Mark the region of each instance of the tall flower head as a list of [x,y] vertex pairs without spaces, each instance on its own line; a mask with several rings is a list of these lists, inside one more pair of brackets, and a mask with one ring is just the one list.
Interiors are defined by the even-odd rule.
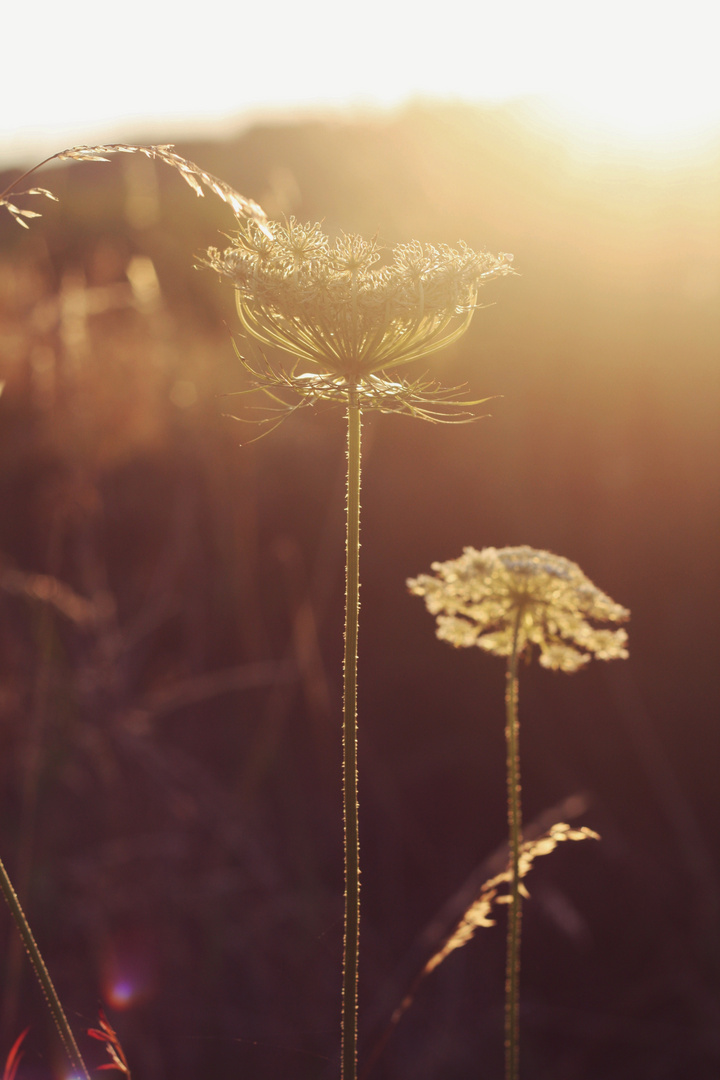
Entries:
[[[341,398],[353,386],[367,401],[400,401],[411,384],[386,382],[386,375],[400,365],[425,357],[458,339],[470,323],[481,285],[490,278],[511,272],[511,256],[475,252],[462,243],[456,248],[412,243],[397,245],[389,262],[383,264],[376,243],[355,235],[342,235],[332,244],[318,224],[301,224],[291,217],[288,221],[262,225],[252,220],[242,224],[230,247],[222,252],[211,248],[206,263],[234,283],[239,318],[246,333],[262,345],[277,348],[311,367],[300,377],[306,382],[293,388],[304,393],[309,385],[321,396]],[[276,385],[288,384],[288,369],[269,369],[269,381]],[[380,373],[390,393],[377,389]]]
[[501,657],[511,655],[516,631],[518,653],[537,645],[540,651],[540,664],[547,668],[574,672],[594,657],[605,660],[628,657],[626,630],[605,628],[601,624],[624,622],[629,616],[629,611],[604,594],[589,580],[575,563],[546,551],[521,546],[478,550],[468,546],[458,559],[431,564],[435,575],[423,575],[408,581],[409,591],[424,598],[428,610],[437,617],[437,637],[459,647],[476,646]]

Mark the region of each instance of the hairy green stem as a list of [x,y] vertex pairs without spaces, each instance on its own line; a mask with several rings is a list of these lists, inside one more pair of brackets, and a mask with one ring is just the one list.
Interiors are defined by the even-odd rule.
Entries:
[[507,943],[505,1016],[505,1080],[519,1080],[519,988],[520,964],[521,908],[519,861],[522,839],[521,792],[519,754],[519,728],[517,707],[518,697],[518,637],[523,605],[519,605],[515,622],[512,651],[508,659],[505,700],[506,718],[508,817],[511,867],[511,897],[508,915]]
[[355,1080],[357,1069],[357,999],[360,907],[360,885],[357,780],[357,655],[359,604],[360,490],[361,464],[361,412],[356,389],[351,387],[348,398],[347,542],[346,547],[346,599],[343,704],[343,788],[345,879],[344,945],[342,1002],[342,1080]]
[[0,859],[0,887],[10,910],[42,989],[69,1059],[74,1069],[78,1071],[85,1080],[90,1080],[88,1071],[78,1047],[46,966],[37,945],[26,917],[3,864]]

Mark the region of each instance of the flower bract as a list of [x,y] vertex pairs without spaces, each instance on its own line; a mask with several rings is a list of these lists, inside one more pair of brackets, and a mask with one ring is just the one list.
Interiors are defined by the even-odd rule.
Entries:
[[496,655],[511,655],[516,629],[518,654],[538,645],[542,667],[570,672],[577,670],[593,657],[606,660],[628,657],[625,629],[609,629],[601,624],[624,622],[630,612],[598,589],[576,564],[565,558],[526,546],[477,549],[466,547],[458,559],[432,564],[433,575],[422,575],[408,581],[409,591],[424,598],[428,610],[437,617],[437,637],[459,647],[476,646]]
[[349,386],[359,386],[371,376],[424,357],[453,342],[465,331],[476,307],[479,287],[488,279],[512,272],[510,256],[475,252],[466,246],[423,245],[415,241],[395,247],[391,261],[383,265],[376,243],[355,235],[343,235],[332,244],[318,224],[302,224],[291,218],[285,222],[270,222],[263,226],[252,220],[243,223],[226,251],[209,250],[206,264],[231,280],[235,286],[238,315],[246,333],[261,345],[275,347],[310,365],[313,372],[332,378],[340,378]]

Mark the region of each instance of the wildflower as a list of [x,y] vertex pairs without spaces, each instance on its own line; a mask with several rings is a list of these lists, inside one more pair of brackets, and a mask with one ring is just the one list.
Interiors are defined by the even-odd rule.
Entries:
[[[546,551],[523,546],[498,549],[466,547],[459,559],[432,563],[433,574],[407,580],[410,592],[424,597],[428,610],[437,617],[437,636],[458,647],[475,646],[507,659],[505,703],[506,717],[506,778],[508,797],[509,863],[507,871],[486,883],[476,904],[471,906],[451,939],[430,963],[440,962],[450,950],[464,943],[478,925],[491,925],[490,912],[493,902],[508,902],[505,998],[505,1080],[519,1080],[519,1003],[521,904],[527,893],[522,882],[535,856],[552,850],[558,839],[577,839],[597,835],[586,829],[572,830],[561,822],[536,846],[523,842],[522,827],[518,705],[518,662],[522,653],[538,646],[543,667],[575,672],[594,656],[599,659],[627,658],[625,629],[607,629],[596,624],[623,622],[630,613],[595,587],[575,563]],[[507,881],[509,894],[498,896],[498,886]]]
[[[376,243],[355,235],[343,235],[332,245],[318,224],[302,224],[292,217],[285,222],[242,222],[233,243],[223,252],[210,248],[204,263],[234,283],[239,319],[249,339],[294,357],[290,365],[263,359],[261,367],[240,357],[253,379],[252,390],[263,390],[281,412],[322,401],[339,401],[347,406],[348,439],[347,466],[346,601],[343,695],[343,805],[345,860],[344,954],[343,958],[341,1080],[354,1080],[357,1075],[357,1034],[360,872],[357,788],[357,646],[358,636],[361,449],[361,413],[367,408],[406,413],[436,421],[444,419],[443,409],[461,404],[448,399],[454,393],[425,380],[407,382],[395,373],[398,366],[427,356],[459,338],[469,325],[483,281],[510,272],[510,257],[477,254],[463,244],[458,250],[414,242],[396,247],[389,265],[381,265]],[[282,395],[287,390],[298,399],[289,405]]]
[[303,396],[321,386],[321,396],[347,400],[350,392],[358,390],[366,405],[412,399],[413,384],[401,384],[385,375],[398,366],[425,357],[458,339],[470,323],[481,285],[489,278],[512,272],[510,255],[477,254],[463,244],[458,249],[413,243],[396,246],[391,264],[378,266],[381,257],[375,243],[354,235],[342,235],[332,246],[318,224],[301,224],[291,217],[286,223],[271,222],[262,228],[252,219],[241,225],[232,245],[223,252],[210,248],[205,263],[234,282],[239,319],[247,334],[262,345],[277,348],[312,366],[311,374],[267,368],[264,382],[256,369],[250,369],[259,386],[277,388],[285,383]]
[[407,582],[411,592],[424,597],[428,610],[437,617],[437,637],[459,647],[476,646],[496,655],[509,657],[515,647],[518,655],[535,644],[539,647],[541,666],[570,672],[578,669],[594,657],[605,660],[628,657],[625,629],[607,629],[595,625],[604,622],[619,623],[629,618],[629,612],[600,591],[573,562],[562,557],[526,546],[515,547],[477,549],[466,547],[461,558],[431,565],[436,576],[422,575]]

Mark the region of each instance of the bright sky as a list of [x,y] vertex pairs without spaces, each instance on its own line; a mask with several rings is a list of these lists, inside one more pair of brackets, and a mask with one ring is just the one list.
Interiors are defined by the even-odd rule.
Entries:
[[169,142],[187,130],[217,132],[217,122],[259,113],[347,106],[387,106],[423,95],[489,102],[535,94],[559,100],[589,129],[599,123],[639,142],[669,138],[712,124],[720,129],[720,76],[717,53],[720,6],[717,0],[456,0],[308,0],[272,0],[254,8],[245,0],[162,1],[154,0],[36,0],[6,24],[0,87],[0,161],[30,160],[72,144],[146,138]]

